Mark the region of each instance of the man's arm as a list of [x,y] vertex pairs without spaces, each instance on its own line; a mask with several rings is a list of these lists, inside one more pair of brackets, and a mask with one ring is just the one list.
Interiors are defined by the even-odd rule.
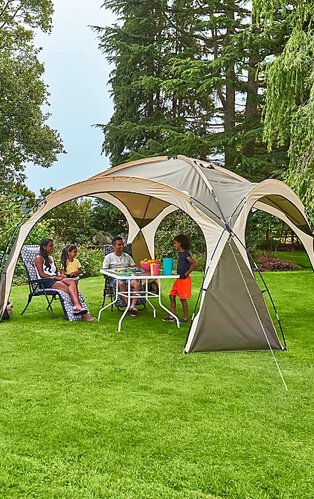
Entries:
[[133,259],[130,255],[128,255],[129,265],[130,267],[134,267],[135,265],[135,263]]
[[103,269],[109,269],[110,267],[109,255],[106,255],[103,261]]

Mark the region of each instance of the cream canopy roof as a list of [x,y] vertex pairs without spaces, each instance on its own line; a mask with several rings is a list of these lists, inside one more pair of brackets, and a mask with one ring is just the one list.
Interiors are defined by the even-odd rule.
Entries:
[[[248,215],[253,206],[274,215],[285,221],[297,234],[304,245],[314,268],[313,238],[301,201],[289,187],[282,182],[270,179],[257,184],[250,182],[236,174],[214,164],[181,156],[173,158],[160,157],[131,162],[105,171],[84,181],[73,184],[50,194],[38,210],[20,229],[19,234],[1,276],[0,291],[2,312],[8,298],[12,282],[15,265],[23,244],[30,230],[44,215],[57,206],[72,199],[84,196],[91,196],[106,200],[119,208],[125,215],[129,225],[128,241],[132,242],[136,261],[149,254],[153,256],[155,232],[163,218],[174,210],[180,209],[187,213],[200,227],[204,235],[207,251],[206,275],[204,283],[204,293],[210,286],[220,259],[230,263],[232,259],[241,267],[243,261],[248,271],[241,272],[244,281],[252,279],[246,274],[251,272],[245,248],[245,229]],[[278,345],[275,332],[262,305],[260,312],[274,340],[274,346]],[[193,347],[198,320],[192,324],[187,346],[189,352]],[[247,347],[256,348],[254,342]],[[242,341],[239,337],[239,346]]]

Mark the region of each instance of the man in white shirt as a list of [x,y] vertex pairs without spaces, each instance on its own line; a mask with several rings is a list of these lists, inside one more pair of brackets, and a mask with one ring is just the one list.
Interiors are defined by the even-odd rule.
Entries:
[[[127,267],[134,267],[135,263],[132,257],[128,254],[123,252],[124,243],[121,237],[118,236],[113,239],[112,243],[113,247],[113,252],[105,256],[103,263],[103,269],[110,269],[114,270],[121,269]],[[130,315],[135,316],[139,313],[136,308],[137,298],[133,298],[131,301],[130,310],[129,308]],[[141,282],[133,278],[130,282],[131,287],[135,292],[140,291],[141,287]],[[117,280],[120,291],[126,291],[127,289],[126,281]],[[121,297],[127,304],[127,297],[123,296]]]

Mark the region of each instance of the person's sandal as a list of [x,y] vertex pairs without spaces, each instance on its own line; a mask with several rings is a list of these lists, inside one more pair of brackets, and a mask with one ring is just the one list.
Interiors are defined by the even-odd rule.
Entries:
[[183,318],[179,320],[179,324],[182,325],[183,324],[187,324],[189,320],[187,319],[183,319]]
[[171,316],[167,316],[167,317],[162,318],[162,321],[169,322],[175,322],[175,318]]
[[138,314],[138,310],[135,308],[130,308],[129,311],[129,315],[132,317],[136,317]]
[[83,315],[88,313],[88,310],[86,308],[78,309],[76,307],[74,308],[73,306],[73,311],[74,315]]

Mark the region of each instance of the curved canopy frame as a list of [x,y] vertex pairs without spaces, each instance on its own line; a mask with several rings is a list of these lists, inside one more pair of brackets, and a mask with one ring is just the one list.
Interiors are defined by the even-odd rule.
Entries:
[[[0,288],[1,304],[1,312],[2,314],[9,296],[16,264],[22,247],[29,233],[36,223],[46,214],[56,207],[66,202],[80,197],[89,196],[100,198],[106,200],[119,208],[125,215],[130,225],[130,229],[128,241],[132,243],[140,231],[140,228],[124,204],[115,196],[120,193],[130,193],[142,195],[143,193],[150,198],[159,199],[165,202],[168,207],[163,209],[164,216],[168,213],[171,207],[173,210],[180,209],[187,213],[200,227],[203,232],[207,246],[207,253],[209,253],[216,242],[218,236],[217,231],[222,230],[215,222],[209,219],[196,207],[191,203],[188,195],[174,188],[161,186],[156,182],[150,180],[122,177],[105,177],[101,179],[94,177],[83,182],[80,182],[59,190],[50,194],[32,217],[25,223],[21,227],[19,233],[1,276]],[[149,233],[146,229],[143,234],[151,249],[151,244],[149,240]]]

